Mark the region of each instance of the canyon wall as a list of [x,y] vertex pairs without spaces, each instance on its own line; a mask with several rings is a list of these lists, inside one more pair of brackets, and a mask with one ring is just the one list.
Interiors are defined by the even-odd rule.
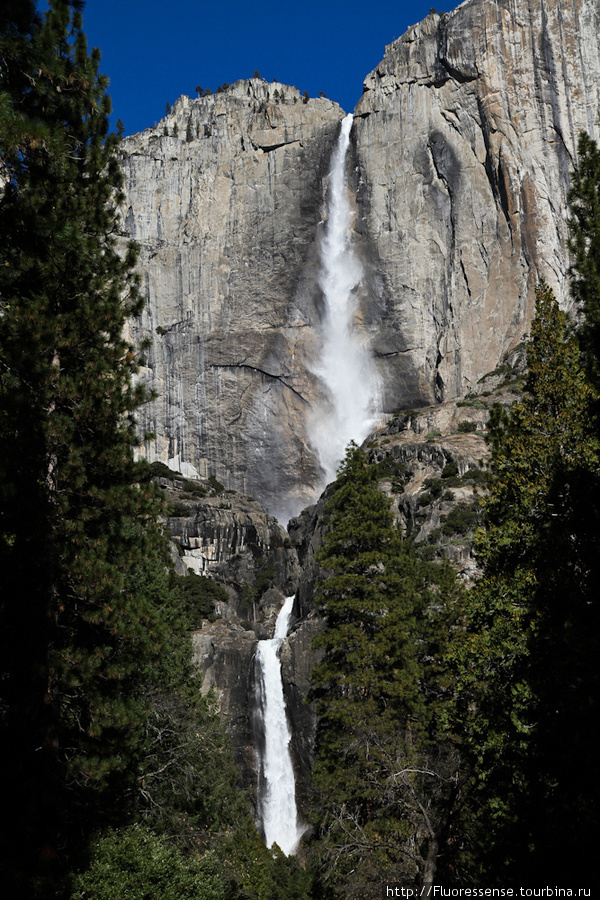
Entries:
[[[387,48],[382,63],[367,78],[356,110],[348,168],[355,197],[354,239],[366,273],[358,294],[357,326],[376,358],[382,385],[382,412],[460,397],[519,343],[533,316],[533,285],[543,276],[568,306],[567,193],[581,128],[596,136],[599,105],[599,0],[468,0],[448,15],[430,15]],[[181,98],[159,125],[124,141],[122,158],[126,184],[125,218],[128,232],[141,245],[140,269],[147,305],[141,320],[132,324],[132,338],[153,337],[141,374],[158,396],[140,415],[140,430],[154,432],[143,452],[189,474],[215,475],[226,487],[250,493],[282,519],[313,500],[321,480],[318,463],[307,439],[306,424],[323,391],[312,371],[320,347],[322,314],[318,243],[324,217],[329,163],[343,111],[325,98],[305,100],[296,89],[250,78],[207,98]]]
[[384,375],[386,409],[394,408],[403,394],[413,406],[463,395],[511,349],[528,329],[533,310],[533,287],[541,277],[548,281],[562,304],[568,307],[567,200],[570,173],[576,164],[577,138],[582,129],[597,137],[600,104],[599,3],[594,0],[468,0],[449,14],[432,14],[386,48],[384,60],[367,78],[355,114],[355,137],[359,171],[357,187],[362,229],[374,248],[376,270],[382,277],[387,308],[374,346]]
[[[325,98],[307,100],[295,89],[250,78],[209,97],[180,99],[159,125],[123,142],[126,230],[140,245],[140,272],[147,303],[142,318],[130,325],[133,340],[152,337],[141,375],[158,396],[141,411],[140,430],[154,432],[144,443],[144,454],[200,478],[203,500],[184,482],[164,480],[173,496],[168,526],[180,548],[179,564],[221,582],[230,597],[194,637],[195,659],[203,672],[205,689],[213,687],[231,731],[244,785],[255,788],[255,749],[252,735],[253,659],[258,641],[270,635],[284,596],[296,593],[292,629],[280,652],[292,731],[298,795],[301,803],[309,789],[316,725],[315,708],[305,702],[315,655],[311,639],[323,625],[313,605],[324,498],[290,522],[289,535],[248,494],[282,518],[315,500],[322,476],[306,431],[311,412],[322,401],[323,389],[314,373],[321,346],[323,307],[319,270],[330,161],[344,111]],[[444,553],[467,580],[476,571],[471,549],[488,450],[482,433],[492,402],[510,405],[524,365],[519,345],[532,319],[535,282],[544,277],[568,308],[567,195],[581,129],[597,137],[600,102],[600,0],[468,0],[450,14],[429,16],[388,47],[382,62],[367,78],[355,114],[347,163],[354,215],[353,240],[365,276],[357,291],[356,327],[374,355],[382,385],[382,412],[421,409],[389,417],[371,436],[368,453],[381,469],[380,487],[390,498],[398,527],[408,528],[431,554]]]
[[296,89],[252,79],[196,101],[183,96],[159,125],[124,141],[122,161],[126,184],[125,219],[128,233],[140,244],[139,268],[147,304],[141,319],[131,325],[135,341],[150,335],[153,343],[145,356],[142,375],[158,398],[140,412],[140,429],[155,434],[145,445],[146,457],[166,462],[190,475],[190,464],[201,476],[214,476],[230,488],[252,493],[278,513],[288,494],[298,495],[297,504],[310,500],[319,468],[305,440],[304,422],[314,384],[305,362],[314,352],[314,327],[319,296],[316,274],[315,231],[321,215],[323,183],[343,112],[336,104],[321,98],[305,102]]

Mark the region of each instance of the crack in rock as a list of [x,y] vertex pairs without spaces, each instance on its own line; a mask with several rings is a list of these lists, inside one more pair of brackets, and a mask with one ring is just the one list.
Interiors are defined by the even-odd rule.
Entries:
[[284,380],[284,376],[269,372],[258,367],[245,363],[231,363],[229,364],[213,364],[209,367],[214,369],[223,368],[244,368],[261,374],[279,382],[302,400],[303,403],[310,407],[312,406],[309,401],[296,389]]

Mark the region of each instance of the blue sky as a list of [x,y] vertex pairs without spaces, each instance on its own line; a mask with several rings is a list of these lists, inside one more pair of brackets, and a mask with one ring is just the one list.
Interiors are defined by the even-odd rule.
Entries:
[[354,0],[305,0],[297,4],[241,0],[87,0],[84,12],[84,28],[90,45],[102,49],[101,71],[111,79],[109,90],[113,103],[113,126],[120,117],[127,135],[154,125],[164,114],[167,101],[171,104],[183,93],[194,97],[196,85],[213,90],[220,84],[251,76],[256,69],[263,78],[291,84],[315,97],[321,90],[350,113],[361,95],[363,78],[382,60],[385,46],[405,32],[406,28],[424,18],[432,6],[431,0],[377,0],[371,4]]

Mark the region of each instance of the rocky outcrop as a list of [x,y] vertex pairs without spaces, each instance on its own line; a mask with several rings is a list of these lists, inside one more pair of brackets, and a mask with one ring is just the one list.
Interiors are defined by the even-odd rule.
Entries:
[[[379,489],[389,497],[396,522],[401,532],[410,536],[425,558],[448,558],[466,582],[476,578],[479,570],[473,552],[473,538],[475,530],[482,522],[481,498],[488,492],[489,476],[486,466],[489,460],[489,449],[485,442],[483,430],[465,433],[453,427],[444,432],[436,428],[426,433],[419,430],[419,423],[413,420],[405,423],[405,429],[399,433],[384,429],[374,435],[368,453],[371,462],[377,463],[381,474]],[[457,421],[449,404],[445,411],[448,418]],[[461,420],[474,425],[480,417]]]
[[293,626],[288,638],[281,647],[282,678],[287,707],[293,738],[293,754],[295,769],[297,799],[300,807],[306,806],[306,801],[309,794],[312,769],[314,762],[317,724],[316,707],[314,703],[308,703],[307,699],[310,687],[310,675],[312,667],[321,657],[320,652],[312,649],[312,640],[323,627],[323,619],[313,610]]
[[[300,576],[298,561],[285,529],[253,499],[233,492],[220,493],[216,496],[182,501],[181,491],[169,507],[166,523],[173,538],[179,546],[183,565],[198,574],[207,575],[226,586],[232,598],[232,613],[253,623],[258,621],[257,603],[270,586],[276,586],[285,597],[294,593]],[[226,614],[226,609],[220,609],[219,613]]]
[[[418,410],[399,410],[387,424],[375,430],[364,445],[368,460],[377,467],[380,490],[388,496],[397,526],[419,549],[420,555],[427,559],[448,559],[467,584],[473,582],[481,573],[474,549],[474,534],[483,522],[483,502],[491,482],[491,449],[488,431],[491,412],[500,408],[506,411],[522,396],[526,372],[525,345],[521,344],[505,356],[497,368],[481,377],[470,393],[460,401],[448,401]],[[304,573],[297,590],[302,591]]]
[[[254,661],[258,641],[272,637],[276,619],[286,597],[295,593],[301,574],[297,553],[284,528],[253,499],[232,491],[224,491],[219,483],[165,476],[164,469],[155,465],[151,471],[160,473],[159,482],[166,493],[167,505],[165,522],[177,551],[178,570],[182,575],[189,570],[212,579],[225,589],[224,597],[215,602],[214,621],[205,621],[192,637],[193,658],[201,673],[203,693],[213,690],[223,721],[227,724],[239,768],[241,784],[256,790],[256,694]],[[302,622],[281,650],[285,659],[287,704],[294,730],[294,760],[306,791],[314,743],[314,715],[305,704],[311,661],[311,623]]]
[[598,41],[600,6],[597,0],[467,0],[450,14],[432,14],[387,47],[383,61],[366,79],[354,116],[361,228],[373,251],[372,269],[384,279],[383,294],[387,307],[375,344],[385,387],[384,407],[389,410],[399,405],[420,405],[463,395],[513,347],[527,330],[533,312],[533,286],[544,277],[564,305],[569,304],[566,212],[569,174],[576,163],[577,135],[583,128],[596,137],[600,104],[600,61]]
[[240,783],[247,787],[256,788],[256,762],[252,728],[252,683],[253,661],[256,650],[257,638],[255,633],[234,619],[221,619],[214,623],[207,624],[193,635],[193,657],[203,676],[203,692],[214,691],[222,721],[227,725],[240,775]]
[[228,488],[254,494],[274,512],[285,514],[286,497],[293,493],[297,509],[310,499],[320,470],[305,440],[304,422],[314,381],[305,364],[314,349],[315,308],[318,303],[314,239],[321,214],[325,175],[343,111],[324,97],[305,102],[296,89],[255,79],[238,82],[218,94],[193,100],[182,96],[159,126],[124,140],[122,158],[126,189],[124,215],[128,233],[140,244],[139,266],[146,306],[141,319],[131,324],[133,339],[153,338],[145,357],[142,376],[158,396],[139,413],[139,430],[156,435],[143,448],[148,459],[168,462],[185,473],[214,476]]

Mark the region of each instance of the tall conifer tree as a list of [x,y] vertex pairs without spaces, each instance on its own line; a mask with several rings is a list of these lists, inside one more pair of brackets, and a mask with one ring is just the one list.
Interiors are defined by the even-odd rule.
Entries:
[[326,532],[318,558],[325,572],[317,587],[316,600],[327,624],[313,643],[324,655],[311,672],[312,696],[317,702],[319,725],[314,781],[320,816],[322,866],[329,883],[336,885],[340,896],[361,897],[380,896],[382,880],[401,880],[407,884],[432,883],[457,793],[458,760],[450,747],[437,738],[434,712],[443,694],[431,657],[439,655],[443,639],[437,625],[454,601],[457,587],[450,569],[421,561],[395,527],[388,499],[377,487],[377,469],[367,463],[363,452],[351,444],[326,509]]
[[589,775],[597,747],[591,723],[597,719],[598,686],[597,665],[598,642],[597,565],[599,447],[594,428],[593,395],[582,370],[579,347],[549,287],[542,285],[537,288],[537,305],[528,348],[528,375],[522,401],[515,404],[505,422],[497,416],[493,428],[493,470],[496,477],[486,505],[486,530],[479,537],[478,552],[484,571],[481,581],[466,595],[463,629],[451,648],[457,664],[458,707],[463,715],[457,730],[462,733],[477,776],[468,826],[477,863],[473,874],[488,883],[505,884],[509,874],[530,886],[554,879],[563,886],[568,876],[589,874],[597,831],[597,792]]
[[21,4],[19,14],[2,13],[0,40],[0,173],[2,180],[0,206],[0,570],[3,584],[0,611],[0,745],[2,749],[3,809],[2,878],[14,880],[12,897],[30,891],[27,875],[58,865],[89,816],[98,825],[112,804],[122,807],[134,780],[144,709],[139,697],[140,679],[148,678],[162,640],[161,614],[127,574],[147,557],[167,555],[157,522],[156,494],[139,483],[139,470],[132,457],[135,440],[133,413],[145,396],[131,381],[137,366],[134,350],[123,337],[125,320],[140,310],[131,244],[119,255],[121,176],[116,157],[118,138],[109,134],[107,80],[98,74],[99,52],[88,53],[78,0],[52,0],[43,18],[36,16],[31,4]]
[[579,136],[578,149],[578,165],[573,173],[569,199],[571,216],[569,220],[570,232],[570,247],[573,257],[571,292],[578,304],[583,317],[580,327],[580,335],[586,356],[586,367],[597,388],[600,389],[600,151],[596,142],[584,132]]

